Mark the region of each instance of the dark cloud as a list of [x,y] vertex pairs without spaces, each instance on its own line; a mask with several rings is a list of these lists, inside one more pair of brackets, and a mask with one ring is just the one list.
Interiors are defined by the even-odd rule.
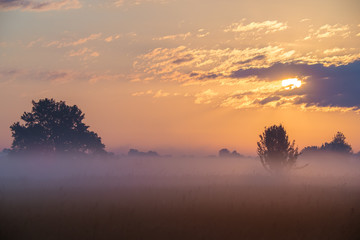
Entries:
[[260,103],[258,104],[264,105],[270,102],[277,101],[281,99],[281,97],[279,96],[272,96],[268,97],[262,100],[254,102],[256,103]]
[[220,74],[208,73],[210,74],[206,74],[199,77],[199,80],[208,79],[215,79],[219,77],[220,76],[221,76]]
[[0,69],[0,82],[3,82],[11,80],[22,82],[23,81],[49,82],[55,82],[53,81],[61,82],[65,82],[70,81],[75,79],[80,80],[86,81],[93,76],[90,74],[61,71],[37,71],[33,70],[7,69]]
[[317,75],[322,75],[329,71],[333,67],[327,68],[320,64],[311,65],[298,63],[276,63],[268,68],[252,68],[243,70],[243,69],[238,70],[233,72],[231,75],[232,78],[245,78],[251,76],[256,76],[262,79],[273,80],[278,80],[282,78],[286,78],[300,76],[307,76],[316,74]]
[[195,77],[199,80],[210,79],[215,79],[224,75],[221,74],[217,74],[213,73],[202,74],[194,72],[192,72],[188,75],[191,77]]
[[193,72],[189,74],[190,77],[194,77],[199,75],[199,73]]
[[347,65],[326,67],[320,64],[309,65],[302,63],[291,63],[285,64],[279,63],[275,64],[268,68],[255,69],[239,70],[232,73],[230,77],[237,78],[242,78],[252,76],[256,76],[260,79],[273,80],[278,80],[291,77],[307,77],[304,84],[299,88],[291,90],[285,90],[275,93],[279,96],[298,96],[294,103],[297,104],[304,104],[308,106],[331,107],[347,107],[360,109],[360,61],[356,61]]
[[248,59],[244,61],[240,61],[235,64],[246,64],[251,62],[265,59],[267,57],[264,55],[259,55],[257,56],[256,56],[250,59]]
[[11,77],[20,73],[21,73],[21,71],[16,69],[0,69],[0,76],[7,77]]
[[42,1],[42,2],[31,0],[0,0],[0,10],[15,10],[17,9],[35,11],[45,11],[54,10],[65,9],[80,8],[81,6],[80,2],[77,0],[69,0],[47,1]]
[[195,58],[190,54],[187,55],[182,58],[179,58],[173,61],[172,63],[176,64],[180,64],[186,62],[187,62],[191,61]]

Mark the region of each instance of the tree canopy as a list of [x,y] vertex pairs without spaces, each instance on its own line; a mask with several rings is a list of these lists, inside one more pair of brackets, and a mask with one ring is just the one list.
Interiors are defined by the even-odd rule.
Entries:
[[318,153],[324,153],[328,152],[342,154],[351,154],[352,152],[352,148],[350,144],[349,144],[345,141],[346,139],[345,135],[341,132],[337,132],[333,138],[331,142],[326,142],[319,147],[317,146],[308,146],[304,148],[301,152],[305,154]]
[[32,101],[33,106],[31,112],[24,112],[21,118],[25,123],[16,122],[10,126],[13,138],[12,147],[12,152],[26,152],[49,153],[77,153],[96,154],[105,153],[105,145],[101,142],[101,138],[95,132],[87,130],[90,128],[83,121],[85,116],[82,112],[76,105],[70,106],[63,101],[58,102],[53,99],[44,98],[37,102]]
[[352,147],[344,140],[346,139],[345,135],[341,132],[337,132],[330,143],[324,143],[321,147],[322,150],[339,152],[340,153],[352,153]]
[[280,124],[279,126],[275,125],[269,127],[265,127],[264,132],[259,136],[261,141],[257,142],[257,151],[259,156],[262,164],[264,168],[272,172],[281,171],[285,169],[289,169],[295,165],[297,157],[299,155],[297,146],[295,149],[295,140],[291,143],[284,127]]
[[219,157],[227,158],[232,157],[232,158],[236,158],[245,157],[241,154],[240,154],[235,150],[231,152],[226,148],[222,148],[224,149],[219,150]]

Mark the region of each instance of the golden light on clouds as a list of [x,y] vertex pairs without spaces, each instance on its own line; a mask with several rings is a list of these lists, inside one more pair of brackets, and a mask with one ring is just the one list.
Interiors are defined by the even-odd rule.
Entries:
[[301,84],[301,80],[299,80],[296,78],[288,78],[290,79],[286,79],[282,80],[282,86],[286,88],[284,89],[290,90],[292,89],[301,87],[302,83]]

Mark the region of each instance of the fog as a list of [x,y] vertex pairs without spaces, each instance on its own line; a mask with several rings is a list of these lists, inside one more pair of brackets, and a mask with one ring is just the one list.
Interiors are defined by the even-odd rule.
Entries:
[[88,158],[77,159],[62,157],[0,158],[0,176],[3,187],[17,180],[22,180],[28,183],[36,181],[38,185],[27,187],[39,187],[43,184],[66,181],[70,179],[78,179],[69,185],[76,185],[86,178],[81,184],[89,185],[96,184],[126,185],[137,184],[155,185],[184,184],[197,184],[201,179],[210,184],[233,179],[235,184],[249,183],[254,184],[261,184],[261,180],[264,180],[264,184],[272,181],[279,182],[283,179],[286,183],[331,184],[336,184],[340,183],[357,186],[360,178],[360,159],[350,156],[323,154],[315,154],[304,156],[300,155],[296,165],[293,169],[280,175],[271,174],[264,169],[257,157],[228,158],[224,157],[135,157]]
[[[203,237],[210,239],[239,239],[262,239],[270,236],[280,239],[292,238],[304,231],[302,240],[314,236],[318,239],[337,239],[341,236],[346,236],[350,239],[359,232],[354,224],[360,220],[360,159],[338,155],[300,155],[297,164],[298,168],[281,174],[272,174],[266,171],[257,158],[183,157],[125,157],[98,159],[42,158],[1,158],[0,163],[0,213],[3,217],[5,230],[1,232],[6,238],[42,239],[51,236],[55,239],[69,238],[74,239],[102,238],[106,232],[108,239],[139,239],[143,238],[168,239],[170,232],[173,239],[199,239]],[[55,231],[59,234],[55,237],[51,234]],[[219,225],[219,220],[227,226]],[[289,228],[284,232],[282,228]]]

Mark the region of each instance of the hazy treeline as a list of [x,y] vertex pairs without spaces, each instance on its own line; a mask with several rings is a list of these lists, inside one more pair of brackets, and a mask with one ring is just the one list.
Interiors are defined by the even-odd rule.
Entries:
[[[13,139],[11,148],[4,149],[0,154],[0,158],[23,159],[34,159],[38,158],[45,159],[117,159],[129,157],[133,158],[155,158],[162,157],[169,158],[170,155],[162,155],[153,150],[143,151],[134,148],[130,149],[126,155],[122,154],[118,155],[105,151],[105,145],[98,134],[90,130],[90,127],[83,122],[85,115],[76,105],[70,106],[63,101],[58,102],[53,99],[44,98],[37,101],[32,101],[33,106],[31,112],[26,112],[20,117],[22,122],[15,122],[10,127]],[[296,160],[299,156],[312,155],[322,153],[333,153],[347,155],[345,156],[359,157],[360,153],[354,154],[351,145],[346,142],[346,138],[343,133],[338,132],[330,142],[326,142],[319,146],[310,146],[306,147],[299,152],[295,144],[295,140],[291,143],[284,127],[280,124],[279,126],[275,125],[266,128],[260,137],[258,144],[258,155],[264,167],[271,170],[274,166],[291,167],[295,166]],[[235,150],[230,151],[226,148],[221,148],[218,153],[218,157],[240,159],[247,157],[240,153]]]

